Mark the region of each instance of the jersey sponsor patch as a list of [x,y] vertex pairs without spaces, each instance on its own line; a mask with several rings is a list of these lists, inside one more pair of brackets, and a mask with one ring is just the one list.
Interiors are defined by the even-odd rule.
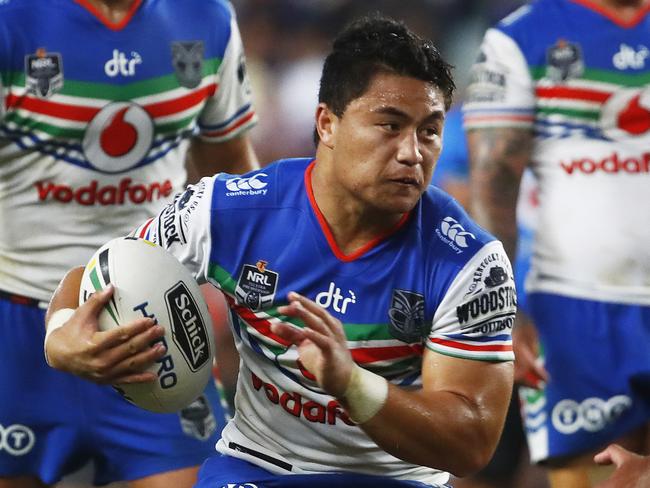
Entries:
[[61,55],[58,53],[47,53],[44,48],[39,48],[35,54],[30,54],[25,57],[25,78],[27,91],[35,95],[40,98],[48,98],[63,88],[63,64]]
[[239,305],[242,305],[254,311],[258,311],[272,306],[277,287],[279,274],[266,268],[267,262],[260,260],[255,265],[247,264],[243,265],[235,290],[235,296]]

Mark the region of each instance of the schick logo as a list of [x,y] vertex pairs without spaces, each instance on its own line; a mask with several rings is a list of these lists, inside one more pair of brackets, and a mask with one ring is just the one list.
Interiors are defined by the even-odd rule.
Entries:
[[352,290],[348,290],[349,297],[344,297],[341,294],[341,289],[336,286],[334,282],[330,282],[329,289],[326,291],[318,294],[315,301],[324,308],[328,308],[332,306],[333,310],[340,313],[345,314],[347,309],[348,304],[352,304],[356,303],[356,296]]
[[181,280],[173,288],[166,292],[165,298],[172,323],[173,340],[179,347],[192,371],[196,371],[205,365],[211,358],[208,332],[197,305],[185,284]]
[[131,52],[131,58],[128,60],[126,54],[114,48],[112,58],[107,61],[104,67],[106,75],[110,77],[115,77],[119,75],[126,76],[135,76],[135,66],[142,63],[142,57],[136,52]]
[[645,61],[650,55],[650,51],[646,46],[638,45],[636,51],[633,47],[626,44],[621,44],[618,52],[613,56],[612,60],[615,67],[622,70],[630,68],[635,69],[641,69],[645,67]]

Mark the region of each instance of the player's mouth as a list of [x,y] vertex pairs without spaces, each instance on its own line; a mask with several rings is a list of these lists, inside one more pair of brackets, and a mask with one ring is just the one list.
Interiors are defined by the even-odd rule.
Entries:
[[398,184],[402,186],[409,187],[420,188],[420,184],[418,179],[417,178],[409,177],[403,177],[399,178],[391,178],[390,181],[394,183]]

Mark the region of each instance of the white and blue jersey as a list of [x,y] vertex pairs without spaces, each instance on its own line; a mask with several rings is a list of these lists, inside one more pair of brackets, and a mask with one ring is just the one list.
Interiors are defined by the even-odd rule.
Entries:
[[517,301],[510,264],[500,243],[476,225],[453,199],[432,185],[415,208],[390,231],[351,254],[344,254],[338,247],[314,199],[311,188],[311,171],[317,160],[283,160],[242,177],[221,174],[192,186],[156,217],[143,224],[134,234],[158,243],[176,255],[199,279],[211,282],[223,291],[231,308],[232,325],[241,358],[235,417],[225,428],[217,448],[222,453],[241,458],[277,473],[357,472],[442,485],[449,474],[407,463],[384,452],[351,421],[337,400],[321,391],[312,375],[299,364],[297,349],[272,333],[269,325],[278,321],[301,322],[279,315],[276,307],[287,303],[287,294],[294,290],[316,301],[342,322],[355,363],[383,376],[396,385],[415,388],[421,387],[421,360],[425,347],[441,354],[479,361],[509,361],[513,359],[510,333]]
[[524,6],[487,31],[472,76],[464,111],[466,129],[513,127],[531,130],[535,138],[529,166],[537,183],[536,233],[533,242],[530,270],[526,280],[527,308],[537,327],[550,380],[542,392],[523,390],[525,401],[525,422],[533,461],[585,453],[620,437],[650,420],[647,392],[632,388],[636,378],[650,372],[650,226],[643,224],[650,219],[650,46],[650,4],[643,7],[627,22],[589,0],[538,0]]

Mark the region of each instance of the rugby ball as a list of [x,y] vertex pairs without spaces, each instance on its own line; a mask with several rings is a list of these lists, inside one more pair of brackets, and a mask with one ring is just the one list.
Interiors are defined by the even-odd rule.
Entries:
[[210,315],[199,286],[189,271],[172,255],[162,248],[147,240],[131,237],[122,237],[110,241],[96,251],[85,268],[82,278],[78,303],[83,304],[93,293],[113,284],[115,294],[99,315],[99,330],[107,330],[124,325],[136,319],[146,316],[151,317],[165,328],[165,336],[160,339],[166,347],[166,354],[147,370],[157,374],[157,380],[151,383],[112,385],[127,401],[147,410],[163,413],[178,411],[193,402],[202,392],[211,377],[214,353],[213,330]]

